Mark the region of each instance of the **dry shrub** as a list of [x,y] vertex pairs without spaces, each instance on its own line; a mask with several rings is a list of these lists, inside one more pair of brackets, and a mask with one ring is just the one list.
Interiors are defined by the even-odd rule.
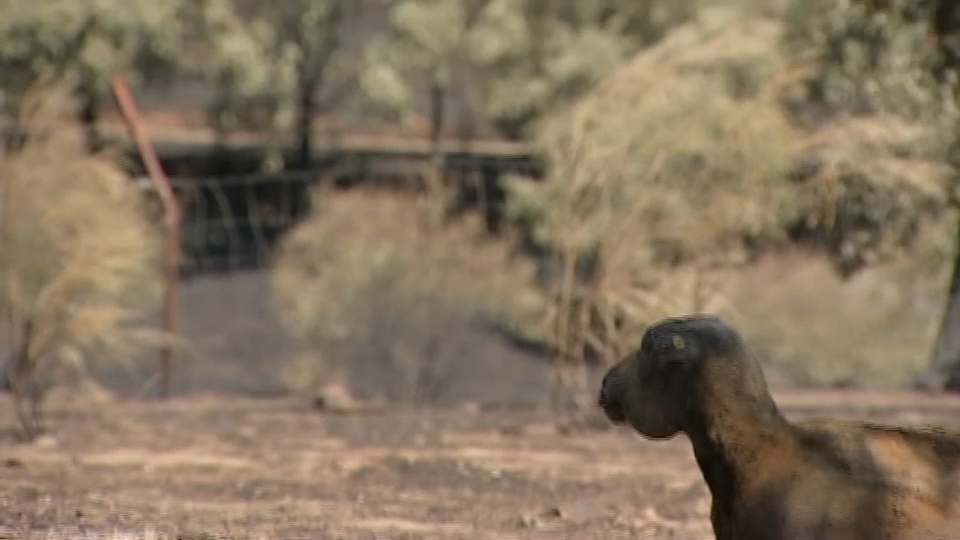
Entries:
[[[738,17],[731,10],[707,9],[693,22],[682,26],[639,56],[569,110],[544,122],[537,139],[550,164],[549,180],[541,184],[510,183],[511,215],[528,226],[536,243],[549,247],[563,269],[559,285],[550,290],[544,305],[551,331],[547,336],[562,363],[577,363],[589,346],[611,361],[636,344],[647,323],[663,316],[708,308],[716,303],[711,282],[712,268],[743,261],[749,246],[782,238],[794,202],[784,188],[796,134],[776,101],[782,67],[776,46],[782,34],[778,21],[761,17]],[[596,262],[591,277],[579,287],[573,282],[577,261],[587,258]]]
[[88,155],[77,132],[66,131],[58,121],[71,104],[64,91],[44,86],[32,91],[20,122],[28,134],[25,145],[0,163],[0,177],[3,181],[3,232],[0,236],[0,304],[12,312],[20,335],[19,352],[11,358],[8,374],[15,389],[36,388],[53,378],[61,368],[83,369],[90,361],[118,361],[128,357],[137,347],[161,339],[156,333],[136,328],[135,322],[145,311],[153,308],[159,299],[158,232],[143,210],[143,195],[108,155]]
[[478,216],[466,216],[440,229],[429,226],[425,195],[359,189],[343,192],[324,189],[315,192],[312,215],[290,232],[279,247],[272,271],[272,289],[279,318],[292,337],[312,350],[305,358],[318,364],[313,369],[298,367],[291,371],[311,380],[304,389],[316,389],[321,380],[337,377],[343,349],[361,342],[369,352],[370,361],[382,362],[393,383],[386,398],[410,402],[428,400],[444,367],[436,365],[436,348],[451,328],[452,320],[464,313],[503,318],[522,312],[532,268],[521,260],[512,258],[506,243],[486,236]]
[[[894,323],[893,311],[864,309],[864,318],[845,327],[829,316],[809,320],[810,329],[787,323],[806,309],[827,309],[846,278],[867,265],[883,265],[881,273],[904,265],[926,285],[941,276],[953,250],[955,218],[949,204],[952,171],[945,161],[953,110],[937,98],[939,90],[896,81],[896,73],[873,74],[888,82],[864,88],[891,92],[886,96],[871,95],[871,114],[839,114],[840,104],[819,122],[797,122],[798,103],[815,107],[817,83],[824,67],[803,54],[785,54],[784,41],[795,44],[781,17],[739,16],[732,9],[707,9],[629,63],[580,102],[543,122],[537,139],[550,165],[547,182],[537,185],[512,180],[509,195],[511,215],[555,258],[560,275],[543,296],[548,341],[561,361],[577,363],[591,350],[612,362],[637,343],[646,324],[661,317],[694,311],[746,311],[745,320],[755,321],[773,355],[796,359],[810,335],[837,345],[817,357],[861,367],[870,361],[844,349]],[[830,258],[838,275],[818,294],[770,293],[769,300],[744,306],[730,287],[755,258],[793,242],[810,244]],[[891,345],[884,359],[920,353],[916,340],[902,349]],[[912,87],[914,104],[905,109],[885,107]],[[928,319],[902,326],[927,340]],[[773,323],[776,302],[783,302],[779,322]],[[891,71],[897,59],[879,63]],[[827,46],[813,39],[805,47]]]
[[802,83],[789,98],[794,116],[809,129],[799,154],[802,165],[797,172],[804,219],[793,232],[801,240],[812,240],[828,252],[840,274],[849,275],[865,266],[919,252],[932,256],[933,265],[951,248],[950,190],[954,172],[947,160],[955,143],[960,111],[956,105],[956,74],[940,69],[942,60],[931,40],[932,4],[901,0],[885,2],[822,0],[792,0],[784,17],[785,32],[784,51],[790,60],[804,69]]
[[907,383],[925,367],[936,332],[956,240],[956,214],[950,199],[956,172],[947,163],[955,141],[958,116],[953,73],[937,78],[937,50],[931,46],[930,5],[904,0],[879,3],[862,1],[792,0],[785,16],[785,52],[804,72],[801,84],[790,98],[792,113],[808,129],[798,149],[794,178],[801,219],[790,230],[795,240],[813,245],[829,257],[838,275],[830,276],[827,267],[813,261],[779,269],[777,279],[789,286],[763,285],[763,268],[751,269],[752,282],[735,301],[750,332],[775,361],[806,382],[818,384],[859,383],[886,385]]
[[889,115],[839,119],[809,134],[802,143],[799,154],[811,168],[797,182],[797,199],[800,203],[802,220],[795,225],[794,235],[801,240],[811,240],[826,251],[840,275],[848,276],[866,266],[907,257],[916,259],[929,269],[943,265],[952,253],[956,232],[950,191],[955,172],[936,149],[943,143],[940,131],[929,124],[908,121]]
[[780,24],[764,18],[731,19],[720,10],[707,10],[696,22],[684,25],[630,63],[573,108],[545,121],[537,141],[550,163],[550,181],[539,185],[512,183],[516,214],[534,214],[534,236],[544,243],[589,251],[608,237],[611,228],[622,227],[645,236],[650,259],[688,258],[710,246],[724,250],[744,234],[752,237],[778,233],[784,203],[782,174],[789,168],[794,134],[787,119],[776,104],[777,94],[770,78],[779,73],[779,58],[775,48],[780,36]]

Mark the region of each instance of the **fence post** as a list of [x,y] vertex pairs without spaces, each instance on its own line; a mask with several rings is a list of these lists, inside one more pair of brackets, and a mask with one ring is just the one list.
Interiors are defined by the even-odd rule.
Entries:
[[[112,80],[112,90],[128,129],[135,141],[146,168],[155,185],[164,209],[164,267],[163,271],[164,291],[162,307],[162,326],[169,339],[176,335],[179,303],[178,298],[178,285],[180,269],[181,241],[180,227],[181,223],[181,213],[171,186],[162,168],[153,146],[149,138],[129,87],[123,77],[117,76]],[[161,346],[159,357],[159,394],[161,399],[168,398],[174,365],[172,343],[167,339]]]

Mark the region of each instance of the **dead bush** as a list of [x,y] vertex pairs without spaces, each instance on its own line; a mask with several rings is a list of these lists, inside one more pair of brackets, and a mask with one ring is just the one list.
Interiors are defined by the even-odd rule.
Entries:
[[[587,350],[598,351],[609,363],[637,342],[645,324],[662,316],[708,308],[713,300],[711,277],[714,268],[743,261],[751,246],[781,239],[793,205],[784,184],[797,135],[776,100],[782,61],[776,50],[782,27],[776,20],[760,17],[737,18],[734,11],[707,9],[694,21],[681,27],[641,54],[572,108],[543,123],[537,142],[551,164],[547,183],[510,182],[510,211],[514,219],[527,226],[534,241],[550,250],[563,270],[558,281],[544,296],[546,339],[556,351],[559,369],[580,365]],[[593,259],[593,270],[587,282],[576,283],[578,260]]]
[[144,213],[142,194],[109,155],[87,155],[78,131],[65,130],[59,121],[71,104],[60,87],[42,86],[33,91],[25,103],[20,123],[27,131],[24,147],[0,161],[0,177],[3,183],[3,229],[0,238],[0,303],[12,316],[19,338],[17,347],[7,364],[7,374],[17,398],[19,415],[29,436],[40,428],[39,408],[43,387],[53,382],[65,369],[81,370],[91,362],[121,362],[137,347],[161,339],[156,333],[136,327],[137,318],[159,301],[158,231]]
[[[320,380],[337,377],[346,349],[363,343],[363,361],[377,362],[390,377],[385,398],[416,403],[430,398],[431,388],[439,383],[444,367],[436,365],[436,351],[457,319],[474,314],[502,318],[523,313],[533,269],[522,260],[512,258],[508,244],[486,236],[479,216],[465,216],[441,228],[431,227],[424,207],[430,205],[424,195],[357,189],[345,192],[321,189],[314,193],[314,213],[289,233],[280,246],[272,270],[272,289],[277,313],[284,326],[297,341],[316,352],[311,358],[328,365],[309,371]],[[321,380],[310,382],[314,390]]]
[[[916,261],[924,276],[938,275],[952,250],[954,215],[950,207],[951,169],[944,161],[951,138],[945,130],[956,118],[940,87],[897,79],[894,67],[909,55],[897,53],[899,41],[877,53],[882,55],[864,88],[886,93],[852,115],[852,104],[836,100],[820,122],[799,122],[802,110],[813,108],[823,81],[844,71],[838,66],[830,76],[822,47],[837,45],[832,40],[797,39],[796,5],[786,16],[744,16],[729,8],[704,8],[695,20],[677,28],[656,45],[643,52],[577,104],[544,121],[536,141],[549,161],[548,181],[539,185],[512,180],[509,191],[510,215],[527,230],[531,240],[553,256],[560,271],[542,297],[546,324],[543,338],[555,349],[559,366],[579,365],[592,351],[611,362],[637,341],[647,323],[666,315],[702,310],[735,309],[735,299],[724,293],[731,268],[747,269],[753,259],[800,242],[829,257],[842,279],[869,265]],[[802,341],[803,328],[776,338]],[[916,90],[912,106],[902,102],[908,88]],[[810,24],[840,24],[827,17]],[[853,10],[840,15],[855,18],[861,13]],[[912,71],[901,77],[921,78]]]
[[950,192],[955,171],[947,162],[925,152],[939,135],[937,129],[926,124],[908,121],[888,115],[838,119],[807,135],[799,146],[798,159],[811,165],[810,169],[794,178],[797,201],[801,209],[800,218],[790,227],[794,240],[817,247],[830,258],[840,276],[849,276],[870,265],[909,258],[920,259],[927,268],[942,265],[952,254],[956,231],[956,219]]
[[799,150],[794,178],[798,183],[803,219],[794,226],[792,235],[827,251],[841,275],[848,276],[869,265],[906,256],[918,249],[929,254],[949,252],[952,243],[951,186],[955,172],[947,161],[955,143],[960,110],[956,107],[956,74],[938,69],[943,60],[930,38],[933,34],[928,4],[901,0],[883,3],[827,0],[791,1],[784,17],[783,51],[802,74],[798,84],[786,99],[793,117],[806,128],[806,136]]

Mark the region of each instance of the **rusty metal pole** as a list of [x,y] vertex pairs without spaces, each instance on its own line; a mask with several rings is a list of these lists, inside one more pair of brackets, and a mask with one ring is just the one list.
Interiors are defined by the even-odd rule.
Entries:
[[[146,168],[155,185],[163,206],[165,234],[164,243],[164,294],[162,308],[162,327],[169,337],[176,335],[179,309],[178,286],[180,267],[181,245],[181,213],[172,188],[162,168],[138,110],[131,91],[125,80],[118,75],[112,82],[112,90],[130,134],[134,138]],[[174,367],[172,344],[164,343],[161,348],[159,356],[159,394],[161,399],[168,398]]]

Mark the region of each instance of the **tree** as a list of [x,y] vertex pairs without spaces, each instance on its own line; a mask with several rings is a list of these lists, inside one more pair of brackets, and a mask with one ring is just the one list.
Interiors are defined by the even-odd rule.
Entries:
[[637,2],[628,0],[547,1],[543,0],[491,0],[483,9],[472,43],[473,59],[483,68],[488,80],[485,90],[485,111],[499,131],[512,139],[528,135],[529,127],[546,112],[580,97],[639,50],[659,40],[668,29],[689,18],[699,3],[691,0],[670,0]]
[[[777,249],[801,245],[824,255],[840,276],[847,277],[866,267],[898,260],[930,258],[929,268],[943,269],[945,227],[956,214],[949,209],[950,169],[945,158],[957,113],[948,91],[919,66],[923,34],[865,25],[851,14],[817,11],[799,0],[787,18],[741,14],[726,8],[705,10],[638,55],[580,99],[545,116],[535,127],[535,140],[549,164],[545,183],[508,182],[508,211],[535,246],[554,260],[544,266],[556,270],[543,295],[545,324],[540,336],[555,352],[558,368],[568,372],[560,383],[576,390],[584,360],[594,355],[609,363],[634,346],[646,325],[659,317],[704,309],[723,274]],[[894,42],[873,57],[864,49],[886,35]],[[850,35],[823,39],[820,32],[840,30],[845,15]]]
[[231,133],[240,129],[277,130],[279,126],[290,123],[293,107],[289,100],[282,100],[281,96],[289,94],[295,82],[290,58],[277,60],[275,47],[277,30],[265,20],[257,18],[246,22],[220,2],[208,2],[200,15],[201,26],[210,28],[212,48],[206,55],[212,68],[207,70],[206,76],[213,79],[216,90],[207,112],[209,121],[221,142],[225,142]]
[[[750,245],[781,237],[788,200],[782,178],[790,163],[789,146],[794,134],[785,115],[776,106],[775,85],[768,84],[781,63],[774,47],[780,26],[771,21],[744,20],[698,21],[685,25],[639,55],[571,106],[548,116],[537,126],[535,141],[550,165],[546,182],[508,181],[508,212],[550,257],[557,277],[544,288],[542,338],[555,353],[555,399],[568,392],[582,409],[592,400],[585,386],[585,359],[593,354],[609,365],[637,344],[646,325],[658,318],[707,308],[713,292],[706,278],[712,269],[742,261]],[[727,85],[731,73],[740,73],[753,82],[746,100]]]
[[363,70],[360,77],[361,88],[370,101],[391,116],[407,116],[413,111],[414,81],[424,81],[427,93],[431,163],[422,174],[426,190],[433,203],[432,221],[436,224],[446,216],[447,188],[445,169],[440,144],[446,125],[447,100],[452,88],[455,69],[469,63],[471,45],[475,34],[482,31],[478,26],[480,13],[487,0],[391,0],[387,6],[388,35],[374,40],[365,48]]
[[315,117],[343,97],[352,82],[352,65],[344,45],[344,24],[353,11],[344,0],[293,0],[258,7],[247,22],[234,14],[211,18],[224,21],[217,26],[219,47],[214,74],[218,89],[217,96],[210,111],[214,125],[224,134],[234,129],[247,128],[290,134],[295,142],[297,166],[307,167],[310,162]]
[[387,10],[389,26],[388,35],[372,41],[365,50],[365,68],[361,77],[361,86],[367,96],[393,114],[408,114],[413,106],[412,80],[424,80],[427,88],[429,117],[429,139],[436,144],[444,131],[446,102],[452,81],[454,65],[467,59],[469,54],[468,48],[478,15],[477,3],[466,0],[390,0]]
[[[299,165],[304,168],[309,165],[312,146],[313,120],[318,110],[318,93],[324,85],[330,87],[336,69],[344,70],[345,65],[337,61],[342,59],[341,36],[345,11],[342,0],[299,0],[292,3],[291,9],[284,11],[282,28],[290,28],[289,41],[296,51],[295,60],[297,84],[295,101],[298,105],[296,135]],[[342,92],[345,85],[339,80],[340,87],[332,90]]]
[[[523,136],[528,125],[545,111],[582,94],[639,47],[658,38],[664,29],[684,17],[692,3],[687,1],[641,2],[610,0],[547,2],[540,0],[394,0],[388,3],[389,34],[367,46],[361,83],[366,95],[390,113],[408,115],[414,106],[415,81],[425,81],[431,146],[434,155],[433,166],[423,173],[427,189],[435,194],[442,215],[447,183],[438,143],[447,128],[450,96],[458,89],[465,116],[487,118],[501,133],[516,138]],[[475,73],[478,84],[464,84],[465,73]]]
[[180,2],[166,2],[99,0],[76,2],[69,0],[54,0],[38,2],[3,0],[0,4],[4,16],[0,22],[0,69],[5,75],[0,83],[8,109],[16,109],[27,89],[38,81],[50,76],[71,75],[75,81],[75,91],[82,103],[77,116],[86,128],[88,144],[94,148],[97,143],[96,122],[100,114],[102,101],[109,91],[109,81],[115,73],[122,72],[134,79],[160,66],[177,64],[182,50],[180,8]]
[[[370,44],[362,86],[372,98],[392,111],[408,112],[413,100],[412,80],[426,80],[431,138],[436,138],[445,127],[444,106],[455,82],[458,68],[463,67],[478,74],[480,97],[467,105],[478,108],[471,114],[484,114],[503,135],[520,138],[533,120],[557,105],[580,96],[638,50],[660,39],[668,29],[691,16],[699,2],[695,0],[655,0],[640,2],[625,0],[392,0],[388,5],[390,35]],[[460,89],[468,95],[471,89]]]

